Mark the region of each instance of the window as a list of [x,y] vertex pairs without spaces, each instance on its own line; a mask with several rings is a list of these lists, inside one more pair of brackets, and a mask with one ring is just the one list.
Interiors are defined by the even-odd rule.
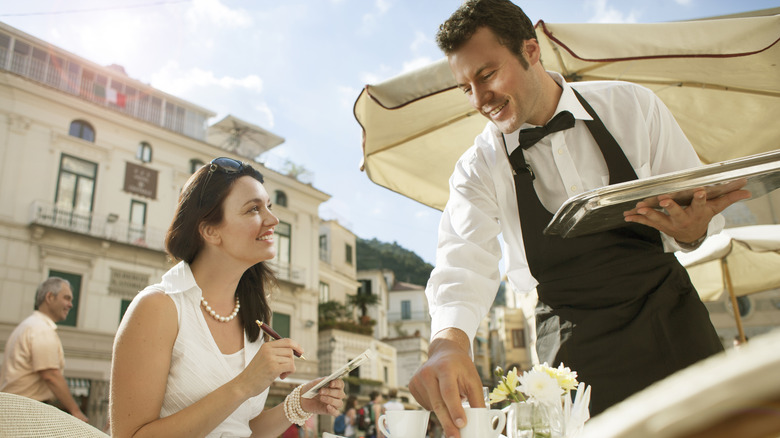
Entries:
[[[360,366],[349,371],[349,376],[356,377],[360,378]],[[354,385],[350,383],[350,388],[351,390],[353,386],[357,386],[360,387],[358,385]],[[352,359],[353,358],[348,359],[351,361]]]
[[120,309],[120,324],[128,308],[132,300],[124,299],[121,300]]
[[82,275],[53,270],[49,270],[49,277],[55,276],[56,277],[60,277],[70,282],[73,298],[72,303],[73,305],[68,314],[66,319],[57,324],[68,326],[76,327],[77,323],[78,311],[80,299],[80,294]]
[[276,254],[277,252],[276,260],[280,265],[285,266],[289,264],[291,260],[290,254],[291,240],[291,227],[290,223],[281,222],[275,227],[274,244],[276,247]]
[[351,245],[347,244],[346,243],[345,248],[346,257],[345,259],[346,263],[351,265],[353,262],[353,249]]
[[387,366],[383,366],[384,382],[386,384],[388,383],[389,379],[389,370]]
[[97,164],[63,154],[61,158],[55,201],[56,209],[55,214],[58,225],[88,231],[90,223],[93,203],[97,169]]
[[371,280],[365,279],[361,279],[363,280],[359,280],[360,284],[358,291],[359,294],[371,294],[372,292],[372,284]]
[[325,234],[319,236],[319,256],[320,260],[325,262],[329,262],[328,251],[328,236]]
[[274,312],[272,315],[272,326],[275,331],[283,338],[290,338],[290,315],[281,313]]
[[[165,102],[164,109],[164,127],[177,132],[182,132],[184,124],[185,111],[184,108],[169,102]],[[160,101],[160,105],[162,105],[162,101]]]
[[135,200],[131,200],[129,219],[128,236],[128,240],[130,243],[141,244],[145,244],[145,227],[147,203]]
[[31,51],[31,46],[21,41],[15,40],[11,63],[11,71],[18,74],[25,76],[29,65],[29,58]]
[[151,162],[152,158],[152,148],[150,144],[146,142],[141,142],[138,147],[136,157],[139,160],[145,163]]
[[401,319],[404,320],[409,320],[412,318],[411,305],[411,300],[405,300],[401,301]]
[[69,130],[69,135],[91,142],[95,143],[95,133],[93,128],[90,124],[85,121],[81,120],[76,120],[71,122]]
[[279,206],[286,207],[288,206],[288,201],[286,193],[280,190],[276,190],[275,193],[275,201],[274,203]]
[[524,330],[522,329],[512,329],[512,336],[513,348],[523,348],[527,345],[525,343]]
[[198,159],[191,159],[190,162],[190,173],[194,173],[199,169],[205,164],[202,160]]
[[323,303],[326,302],[330,301],[330,299],[329,284],[321,281],[319,283],[319,302]]

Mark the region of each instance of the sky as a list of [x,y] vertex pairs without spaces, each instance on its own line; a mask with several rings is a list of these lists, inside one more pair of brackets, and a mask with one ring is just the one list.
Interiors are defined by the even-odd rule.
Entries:
[[[303,179],[332,197],[319,208],[322,219],[336,219],[360,238],[398,243],[434,265],[439,212],[374,184],[358,169],[362,157],[361,129],[353,114],[353,105],[364,85],[378,83],[443,58],[433,39],[438,26],[461,4],[460,0],[29,0],[0,2],[0,21],[100,65],[121,64],[130,77],[217,113],[211,124],[229,114],[268,130],[286,139],[284,143],[259,158],[270,167],[279,171],[289,161],[308,170]],[[557,22],[648,23],[701,18],[780,6],[779,0],[514,0],[533,21]]]

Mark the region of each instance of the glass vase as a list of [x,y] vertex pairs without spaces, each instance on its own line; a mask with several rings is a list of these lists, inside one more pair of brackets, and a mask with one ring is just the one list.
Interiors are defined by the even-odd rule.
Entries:
[[563,430],[562,411],[559,407],[531,400],[529,401],[512,403],[508,412],[507,427],[508,438],[559,438],[563,437]]

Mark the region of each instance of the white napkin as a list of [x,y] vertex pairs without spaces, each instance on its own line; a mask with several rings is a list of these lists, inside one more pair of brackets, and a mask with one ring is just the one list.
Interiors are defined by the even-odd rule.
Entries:
[[[565,403],[564,408],[565,430],[567,438],[573,438],[580,434],[586,421],[590,418],[589,413],[589,405],[591,390],[590,386],[585,386],[584,382],[580,382],[575,399],[572,405],[568,407],[569,413],[566,412],[568,403]],[[566,401],[570,401],[570,397],[565,397]]]

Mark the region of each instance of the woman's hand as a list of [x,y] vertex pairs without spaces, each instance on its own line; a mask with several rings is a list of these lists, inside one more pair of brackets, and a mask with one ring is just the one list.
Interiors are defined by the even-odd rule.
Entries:
[[[318,395],[310,399],[301,397],[301,406],[304,411],[316,414],[320,414],[336,416],[340,414],[343,404],[343,400],[346,396],[344,389],[344,382],[340,378],[332,381],[326,386],[319,389]],[[324,378],[319,378],[308,383],[301,388],[301,394],[303,394]]]
[[303,351],[299,345],[290,339],[285,338],[264,343],[256,355],[242,373],[243,383],[252,396],[256,396],[269,387],[277,377],[283,379],[295,371],[294,357],[293,350],[301,352]]

